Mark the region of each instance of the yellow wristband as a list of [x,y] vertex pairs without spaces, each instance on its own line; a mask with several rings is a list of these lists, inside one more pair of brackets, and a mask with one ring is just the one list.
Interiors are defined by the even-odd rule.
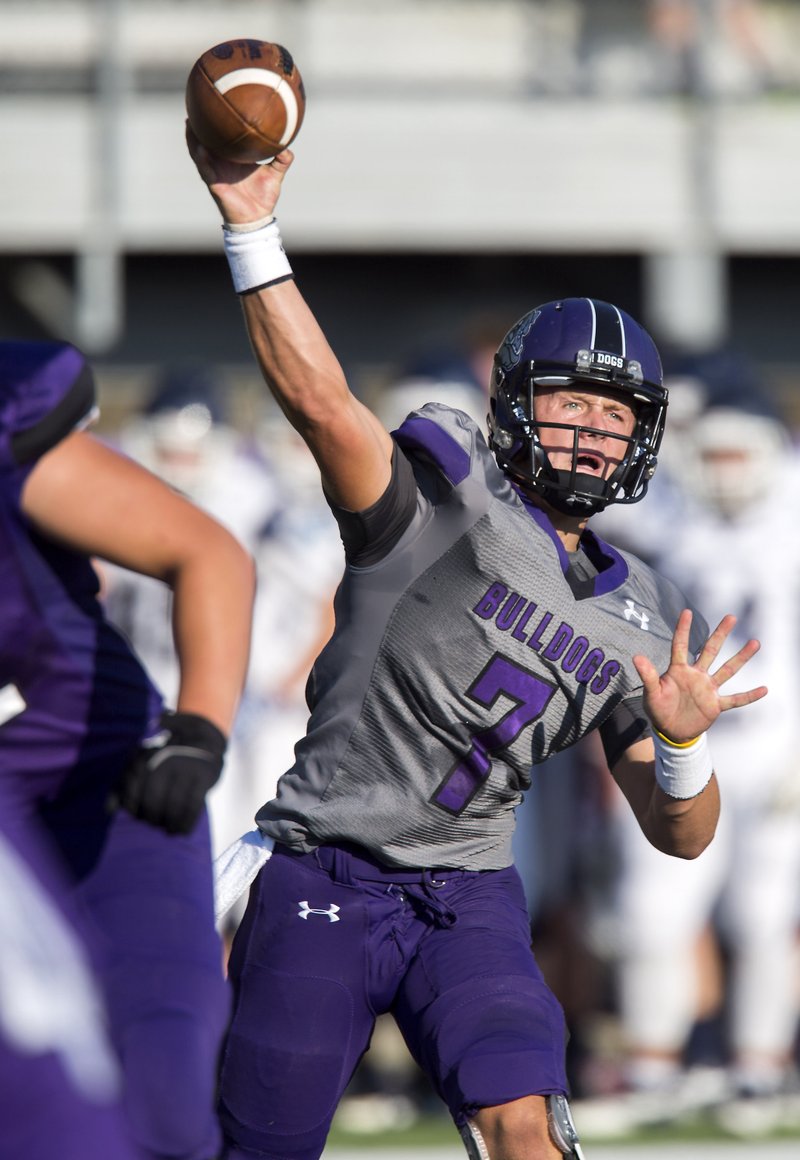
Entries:
[[699,736],[685,742],[676,742],[655,729],[654,728],[654,733],[664,742],[674,748],[681,749],[688,748],[696,744],[699,739]]

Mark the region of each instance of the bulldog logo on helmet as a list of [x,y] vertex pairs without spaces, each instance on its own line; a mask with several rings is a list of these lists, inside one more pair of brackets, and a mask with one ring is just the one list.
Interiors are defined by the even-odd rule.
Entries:
[[541,314],[540,308],[535,308],[519,320],[512,329],[508,331],[497,353],[497,359],[505,371],[509,370],[517,365],[521,358],[524,340]]

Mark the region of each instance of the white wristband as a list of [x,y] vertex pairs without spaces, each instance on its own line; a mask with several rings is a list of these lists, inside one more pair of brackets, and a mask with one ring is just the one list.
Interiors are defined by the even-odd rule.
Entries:
[[702,734],[690,744],[675,745],[666,740],[654,731],[653,736],[655,751],[655,777],[658,784],[665,793],[677,799],[687,799],[698,795],[709,782],[713,773],[713,765],[706,734]]
[[272,217],[265,224],[253,223],[254,228],[233,227],[227,224],[223,226],[224,247],[236,292],[241,293],[262,288],[292,278],[293,272],[283,248],[278,222]]

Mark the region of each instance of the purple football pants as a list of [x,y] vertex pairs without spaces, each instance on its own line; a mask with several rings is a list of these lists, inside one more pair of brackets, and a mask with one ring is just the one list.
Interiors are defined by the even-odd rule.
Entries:
[[230,1010],[230,992],[224,977],[221,942],[214,926],[212,872],[207,818],[203,817],[191,835],[170,835],[121,811],[112,820],[104,850],[92,872],[79,884],[78,895],[91,919],[101,957],[100,977],[108,1005],[111,1037],[120,1059],[124,1078],[123,1101],[134,1139],[148,1157],[186,1160],[209,1160],[217,1154],[221,1137],[215,1110],[216,1081],[221,1043]]
[[25,777],[4,777],[1,802],[8,830],[33,825],[56,854],[64,872],[64,885],[80,922],[80,933],[90,953],[108,1016],[108,1033],[120,1063],[123,1082],[121,1100],[131,1138],[148,1160],[209,1160],[217,1154],[222,1139],[215,1108],[220,1046],[230,1013],[230,990],[224,977],[222,944],[214,924],[213,874],[208,820],[205,812],[190,835],[171,835],[120,810],[110,814],[107,802],[126,756],[115,749],[113,757],[83,761],[64,776],[56,770],[49,786]]
[[391,1011],[411,1052],[460,1125],[477,1110],[533,1094],[566,1093],[564,1020],[561,1008],[544,981],[531,951],[528,911],[520,879],[514,868],[497,871],[404,871],[379,866],[362,851],[326,846],[304,856],[279,846],[252,887],[246,914],[235,938],[229,969],[234,989],[234,1014],[223,1054],[220,1084],[220,1116],[226,1139],[224,1160],[316,1160],[321,1155],[337,1104],[369,1042],[376,1015]]
[[0,1158],[8,1160],[88,1160],[145,1160],[130,1140],[120,1104],[117,1066],[105,1035],[101,1001],[94,984],[90,961],[83,948],[81,924],[58,868],[41,836],[31,826],[9,822],[0,782],[0,928],[2,995],[0,1002]]

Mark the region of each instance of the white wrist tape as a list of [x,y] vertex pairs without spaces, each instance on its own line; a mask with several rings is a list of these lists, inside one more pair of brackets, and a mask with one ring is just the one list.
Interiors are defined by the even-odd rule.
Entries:
[[677,799],[687,799],[698,795],[709,782],[713,773],[713,766],[706,734],[702,734],[689,744],[672,744],[654,731],[653,736],[655,751],[655,777],[658,784],[665,793]]
[[227,224],[223,226],[224,248],[231,272],[235,291],[239,293],[262,288],[292,278],[293,272],[283,248],[278,222],[273,218],[267,218],[264,224],[257,222],[239,226]]
[[247,233],[255,231],[275,221],[274,214],[270,214],[254,221],[245,223],[236,223],[224,222],[223,229],[228,232],[237,233]]

